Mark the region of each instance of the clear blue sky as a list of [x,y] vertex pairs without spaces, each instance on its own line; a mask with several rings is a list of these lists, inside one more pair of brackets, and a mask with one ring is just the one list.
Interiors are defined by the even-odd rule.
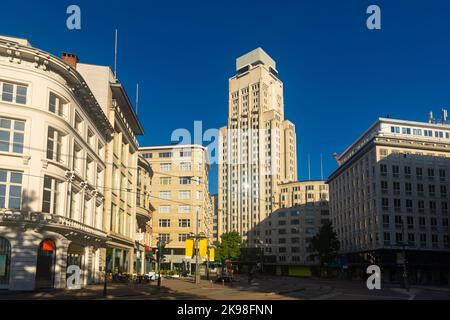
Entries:
[[[337,167],[331,153],[341,152],[377,118],[388,114],[392,117],[415,120],[425,120],[428,111],[450,106],[450,2],[445,0],[410,1],[402,0],[358,0],[248,1],[244,0],[208,1],[25,1],[18,4],[12,1],[2,3],[0,34],[26,37],[35,46],[59,55],[62,50],[77,53],[82,62],[107,65],[113,65],[114,29],[119,28],[119,61],[118,76],[134,102],[136,82],[140,83],[140,102],[139,115],[147,134],[140,139],[141,145],[168,144],[173,129],[186,128],[193,131],[193,121],[202,120],[204,128],[219,128],[227,123],[228,78],[235,72],[235,58],[261,45],[277,62],[277,67],[285,87],[285,115],[297,126],[299,179],[307,179],[307,155],[311,153],[313,178],[320,178],[319,154],[323,152],[325,177]],[[382,31],[371,31],[366,28],[366,8],[371,4],[380,5],[382,12]],[[66,29],[66,7],[71,4],[80,5],[82,14],[82,28],[79,32]],[[217,166],[211,174],[211,191],[216,192]]]

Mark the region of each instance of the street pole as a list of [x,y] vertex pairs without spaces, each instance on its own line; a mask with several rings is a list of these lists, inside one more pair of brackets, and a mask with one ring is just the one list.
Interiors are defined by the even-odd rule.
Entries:
[[160,289],[161,287],[161,264],[162,248],[162,244],[160,239],[158,242],[158,243],[157,264],[158,262],[158,275],[157,288]]
[[208,246],[207,254],[206,263],[206,276],[208,281],[210,280],[209,273],[209,259],[210,251],[210,247]]
[[200,282],[199,265],[199,240],[198,236],[196,236],[195,241],[195,248],[196,262],[195,279],[195,284],[199,284]]
[[407,263],[406,254],[405,245],[403,245],[403,272],[404,282],[404,286],[407,292],[409,292],[408,274],[407,267]]

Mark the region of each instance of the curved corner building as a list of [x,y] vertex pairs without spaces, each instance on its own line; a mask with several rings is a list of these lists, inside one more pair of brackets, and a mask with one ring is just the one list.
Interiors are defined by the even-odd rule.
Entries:
[[105,147],[113,132],[113,128],[83,78],[76,70],[77,56],[64,53],[61,59],[31,46],[28,40],[8,37],[0,37],[0,289],[19,290],[31,290],[45,288],[66,288],[67,266],[76,265],[81,268],[81,285],[99,282],[100,248],[104,247],[108,236],[103,230],[103,202],[105,162]]

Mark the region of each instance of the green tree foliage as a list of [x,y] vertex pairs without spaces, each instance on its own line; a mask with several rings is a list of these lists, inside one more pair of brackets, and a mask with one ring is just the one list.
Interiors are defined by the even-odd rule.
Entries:
[[336,232],[333,229],[331,222],[327,220],[327,222],[323,224],[318,233],[311,239],[310,246],[311,250],[315,253],[310,256],[314,257],[318,257],[320,262],[321,266],[334,262],[338,254],[340,248],[340,244],[338,240]]
[[221,235],[221,242],[217,241],[214,243],[216,247],[216,261],[224,261],[229,259],[232,260],[239,258],[240,254],[240,250],[242,239],[238,232],[232,231],[233,232],[226,233]]

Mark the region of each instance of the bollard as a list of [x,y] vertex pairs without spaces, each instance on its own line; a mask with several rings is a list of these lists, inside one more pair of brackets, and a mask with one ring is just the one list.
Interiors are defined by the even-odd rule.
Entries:
[[222,279],[222,283],[223,287],[225,282],[224,279]]

